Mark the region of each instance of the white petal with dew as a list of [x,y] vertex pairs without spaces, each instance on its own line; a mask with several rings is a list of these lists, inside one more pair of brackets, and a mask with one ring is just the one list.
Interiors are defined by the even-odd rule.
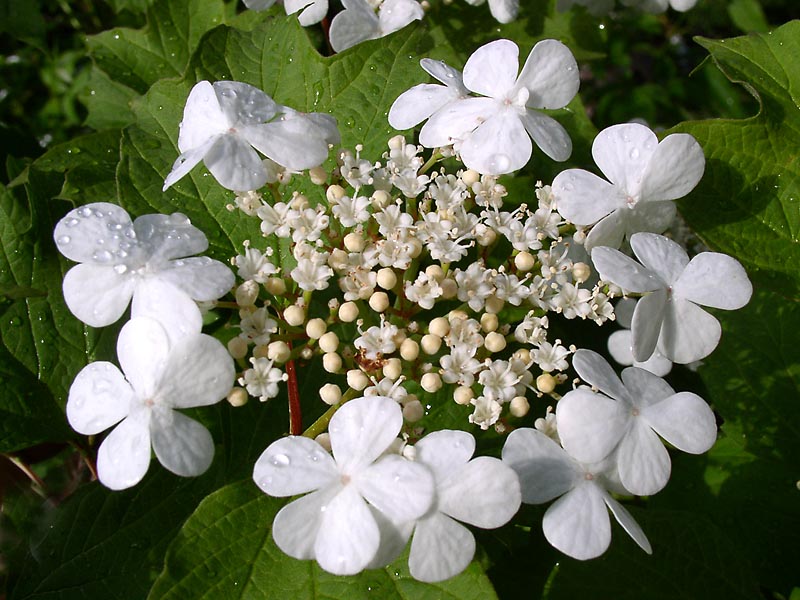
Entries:
[[549,543],[562,552],[581,561],[598,557],[608,548],[611,538],[611,531],[608,513],[604,500],[604,491],[592,481],[585,481],[557,500],[545,513],[542,524],[544,534]]
[[166,331],[171,342],[173,343],[183,337],[199,333],[202,327],[202,316],[196,303],[185,293],[170,283],[154,276],[140,281],[136,289],[131,309],[131,317],[145,317],[158,321]]
[[402,412],[398,404],[390,398],[381,396],[370,396],[352,400],[343,405],[331,418],[329,429],[333,455],[341,472],[345,474],[353,474],[368,466],[380,456],[396,438],[403,423]]
[[350,575],[358,573],[366,567],[375,556],[379,548],[379,530],[368,506],[352,485],[345,485],[339,493],[331,499],[323,509],[322,522],[314,546],[314,554],[317,561],[323,569],[336,575]]
[[593,224],[620,207],[621,200],[616,187],[599,177],[587,171],[580,169],[568,169],[559,173],[552,182],[551,188],[558,212],[566,219],[575,224],[585,226]]
[[501,109],[476,128],[461,144],[460,153],[464,165],[483,174],[498,175],[512,172],[521,169],[529,161],[532,150],[531,140],[516,113],[510,109]]
[[569,392],[557,403],[556,414],[559,436],[567,453],[581,463],[592,463],[600,461],[609,455],[617,445],[627,429],[630,418],[628,408],[623,402],[613,400],[603,395],[580,388]]
[[230,126],[236,128],[240,126],[266,122],[274,118],[279,110],[279,105],[261,89],[246,83],[234,81],[218,81],[213,84],[221,109],[225,115]]
[[125,274],[118,273],[113,266],[103,266],[87,263],[75,265],[66,273],[63,283],[63,293],[65,302],[72,313],[81,321],[92,327],[103,327],[114,323],[122,316],[131,300],[136,284],[135,280]]
[[323,20],[327,13],[328,9],[328,0],[284,0],[284,7],[287,14],[294,14],[303,9],[298,16],[299,24],[305,27],[315,24]]
[[260,489],[269,495],[281,497],[297,495],[323,488],[339,476],[335,463],[329,454],[314,440],[301,436],[289,436],[275,441],[267,447],[257,460],[253,472],[253,479]]
[[630,213],[626,210],[621,210],[617,209],[598,221],[591,229],[588,234],[584,243],[584,248],[589,252],[598,247],[607,246],[615,249],[620,247],[628,230],[628,218]]
[[227,189],[245,191],[258,189],[266,183],[267,177],[266,171],[256,151],[242,138],[235,134],[226,134],[218,138],[205,155],[204,160],[205,165],[221,186]]
[[677,281],[690,261],[685,250],[677,243],[663,236],[652,233],[643,232],[634,234],[631,238],[631,247],[643,266],[658,276],[665,284],[670,285]]
[[217,135],[223,133],[232,125],[222,110],[213,85],[207,81],[201,81],[194,85],[186,101],[178,139],[179,152],[184,153],[203,146],[211,139]]
[[671,134],[662,140],[654,151],[642,177],[641,201],[666,200],[674,200],[686,196],[699,182],[704,172],[705,160],[702,149],[695,139],[690,134]]
[[428,58],[424,58],[420,60],[420,66],[428,73],[442,83],[458,92],[459,95],[465,96],[469,94],[469,90],[463,85],[463,78],[461,72],[441,61]]
[[623,486],[631,493],[637,495],[649,495],[657,493],[667,484],[671,469],[671,463],[668,452],[661,441],[642,416],[632,417],[630,427],[620,443],[617,456],[620,479]]
[[79,433],[86,435],[94,435],[117,423],[127,416],[134,396],[133,389],[116,366],[108,362],[102,361],[90,363],[77,374],[70,387],[66,408],[66,416],[71,427]]
[[417,523],[411,545],[409,557],[409,567],[411,574],[416,580],[426,582],[436,582],[445,580],[458,574],[468,566],[474,556],[475,548],[474,536],[467,528],[442,513],[435,512]]
[[500,39],[486,44],[478,48],[468,59],[463,69],[463,80],[465,87],[476,93],[493,98],[503,99],[506,93],[511,91],[516,81],[519,69],[519,50],[517,45],[510,40]]
[[188,408],[215,404],[227,395],[234,383],[235,373],[233,361],[225,346],[217,339],[205,334],[197,334],[182,338],[173,345],[166,362],[157,393],[163,398],[165,405],[177,408]]
[[56,224],[53,235],[57,247],[60,253],[69,259],[76,262],[105,264],[113,259],[117,259],[121,243],[125,243],[131,240],[125,236],[130,233],[131,223],[130,215],[122,208],[112,203],[99,202],[88,204],[70,211]]
[[242,135],[257,149],[266,156],[279,164],[292,170],[303,170],[317,166],[323,163],[328,155],[328,145],[325,139],[325,132],[309,120],[295,117],[290,119],[263,124],[250,126],[242,129]]
[[415,0],[384,0],[380,6],[378,15],[379,19],[380,33],[380,37],[388,35],[403,28],[415,20],[421,20],[424,16],[424,11],[421,5]]
[[102,484],[114,490],[121,490],[134,486],[144,477],[149,465],[151,453],[149,426],[149,411],[139,410],[125,419],[103,440],[98,451],[97,464],[98,478]]
[[190,219],[180,212],[170,214],[156,214],[142,215],[135,220],[133,225],[137,241],[148,249],[150,255],[147,262],[160,266],[168,260],[191,256],[205,251],[208,247],[208,241],[204,233],[192,225]]
[[332,20],[329,30],[329,39],[334,52],[340,52],[368,39],[373,39],[379,35],[379,20],[374,11],[365,0],[341,0],[345,10],[336,14]]
[[566,129],[554,119],[531,109],[527,110],[519,116],[526,130],[535,143],[547,156],[556,161],[561,162],[565,161],[570,157],[572,150],[572,141]]
[[409,461],[397,455],[387,455],[355,477],[353,483],[363,497],[379,510],[399,522],[414,520],[426,513],[433,503],[435,484],[431,472],[421,464]]
[[690,392],[680,392],[661,401],[653,404],[642,409],[642,415],[659,435],[678,449],[693,454],[701,454],[709,450],[715,443],[717,436],[717,429],[715,417],[707,403],[700,397]]
[[482,98],[470,97],[457,100],[448,104],[433,114],[420,130],[419,143],[428,148],[442,147],[463,139],[471,133],[475,128],[497,112],[498,108],[497,102],[490,98]]
[[716,318],[698,306],[689,301],[674,297],[668,305],[658,344],[658,348],[664,356],[677,363],[686,364],[699,360],[709,355],[717,346],[721,337],[721,327]]
[[627,123],[612,126],[605,129],[596,136],[592,148],[592,155],[599,168],[611,182],[621,187],[624,193],[638,200],[643,175],[658,144],[657,136],[646,126],[634,123]]
[[181,476],[197,476],[205,472],[212,463],[214,455],[214,443],[210,432],[202,425],[196,421],[172,409],[155,406],[152,412],[150,429],[153,449],[157,458],[162,465],[170,471]]
[[309,494],[291,502],[285,506],[277,513],[272,526],[272,536],[277,546],[286,554],[297,559],[314,559],[314,545],[321,526],[325,508],[328,502],[341,490],[341,486],[335,485]]
[[216,300],[231,291],[235,281],[235,277],[231,269],[223,263],[206,257],[191,257],[167,263],[159,274],[159,278],[169,281],[177,288],[183,291],[196,301],[204,302]]
[[443,106],[459,97],[458,90],[437,84],[421,84],[411,88],[399,96],[392,105],[389,111],[388,117],[389,125],[398,130],[410,129],[429,117]]
[[161,191],[165,191],[186,175],[198,164],[205,158],[205,156],[218,139],[219,135],[208,138],[202,145],[195,147],[191,147],[180,154],[173,164],[171,170],[166,177]]
[[673,291],[676,296],[704,306],[729,310],[740,309],[748,303],[752,295],[752,286],[743,267],[735,258],[719,253],[703,252],[693,258],[674,285]]
[[169,349],[169,339],[166,331],[157,321],[144,317],[134,317],[122,327],[117,342],[117,356],[123,372],[135,391],[138,398],[143,400],[152,398],[166,366]]
[[533,48],[524,65],[516,85],[516,90],[525,87],[529,92],[527,106],[533,108],[558,109],[567,105],[577,93],[579,86],[579,76],[577,64],[570,50],[561,42],[551,39],[539,41]]
[[442,430],[429,433],[414,445],[416,453],[416,460],[426,465],[433,473],[438,482],[467,463],[473,455],[475,448],[475,440],[471,433],[455,430]]
[[380,545],[377,553],[366,567],[366,569],[382,568],[396,560],[404,550],[415,526],[415,521],[397,522],[393,520],[373,506],[369,506],[372,515],[379,529],[380,535]]
[[642,293],[664,288],[664,283],[656,275],[623,253],[610,247],[601,246],[592,248],[591,258],[601,278],[605,281],[611,282],[630,292]]

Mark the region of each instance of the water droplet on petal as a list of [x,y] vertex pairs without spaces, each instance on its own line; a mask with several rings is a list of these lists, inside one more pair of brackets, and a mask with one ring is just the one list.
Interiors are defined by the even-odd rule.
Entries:
[[640,154],[638,148],[632,148],[629,154],[630,158],[634,160],[638,158]]
[[284,454],[277,454],[272,456],[270,460],[271,464],[278,467],[285,467],[290,465],[291,461],[290,457]]
[[57,243],[60,245],[65,245],[69,244],[71,240],[70,236],[64,235],[65,236],[61,236],[57,239]]

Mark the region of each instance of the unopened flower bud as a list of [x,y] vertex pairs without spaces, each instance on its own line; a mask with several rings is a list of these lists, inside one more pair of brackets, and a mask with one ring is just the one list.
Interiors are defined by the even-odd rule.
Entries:
[[283,341],[273,341],[267,347],[267,358],[279,363],[283,363],[290,359],[291,353],[289,346]]
[[230,355],[235,359],[239,359],[243,358],[247,355],[248,351],[248,344],[243,338],[239,337],[235,337],[228,341],[227,347]]
[[382,209],[387,207],[391,201],[391,197],[386,191],[380,190],[376,190],[371,197],[371,201],[374,208],[378,210]]
[[429,329],[430,333],[440,337],[444,337],[449,333],[450,329],[450,323],[448,319],[444,317],[436,317],[430,322]]
[[400,346],[400,355],[404,360],[408,361],[412,361],[416,360],[419,355],[419,344],[411,338],[405,339]]
[[517,269],[522,272],[528,272],[534,267],[536,260],[534,256],[528,252],[524,251],[516,255],[514,259],[514,262]]
[[267,358],[268,354],[268,345],[255,345],[254,349],[252,354],[253,358]]
[[394,136],[388,140],[388,147],[392,150],[398,150],[402,149],[405,144],[405,140],[404,136],[398,134],[398,135]]
[[397,277],[393,269],[386,267],[380,269],[377,273],[377,283],[382,289],[389,290],[393,289],[397,282]]
[[324,168],[320,166],[310,168],[308,172],[311,180],[315,185],[322,185],[326,183],[328,175]]
[[331,452],[332,446],[331,448],[330,435],[326,432],[320,434],[314,438],[317,443],[324,448],[327,452]]
[[433,393],[441,389],[442,385],[442,381],[441,377],[436,373],[430,372],[423,375],[420,380],[420,385],[424,390],[428,392]]
[[477,241],[479,245],[484,247],[489,246],[496,241],[497,235],[494,229],[488,227],[483,230],[477,238]]
[[286,291],[286,286],[285,282],[282,278],[278,277],[271,277],[267,279],[264,285],[266,291],[275,296],[282,296]]
[[335,184],[328,187],[326,191],[326,195],[327,199],[330,203],[335,203],[342,198],[345,194],[345,190],[340,186]]
[[341,390],[338,385],[331,383],[327,383],[320,388],[319,393],[320,397],[326,404],[331,405],[337,404],[341,400],[342,394]]
[[496,331],[498,327],[499,323],[498,318],[496,314],[488,313],[482,313],[480,320],[481,328],[487,333]]
[[343,242],[346,249],[350,252],[358,253],[364,250],[366,243],[362,235],[356,232],[352,232],[345,235]]
[[429,266],[425,269],[425,273],[429,278],[434,279],[439,282],[445,277],[445,273],[439,264],[434,264]]
[[461,179],[467,186],[471,188],[473,184],[478,182],[480,179],[480,174],[473,169],[468,169],[461,174]]
[[245,405],[249,399],[249,395],[247,394],[246,390],[240,387],[233,387],[227,396],[227,401],[234,407],[239,407]]
[[530,406],[528,401],[526,397],[522,396],[516,396],[511,400],[509,409],[511,414],[515,417],[522,417],[526,415],[530,410]]
[[377,312],[380,313],[384,312],[389,306],[389,299],[386,293],[381,291],[377,291],[372,294],[369,299],[368,303],[371,308]]
[[356,391],[363,391],[370,383],[368,377],[359,369],[352,369],[347,372],[346,379],[349,387]]
[[505,337],[500,334],[496,332],[489,332],[485,338],[484,345],[488,351],[493,353],[502,351],[506,346],[506,342]]
[[388,378],[393,380],[397,380],[401,376],[402,372],[402,364],[399,358],[394,357],[387,360],[384,365],[382,371],[384,376]]
[[355,321],[358,317],[359,312],[358,307],[355,303],[351,301],[347,301],[339,307],[338,315],[340,320],[344,322],[351,322]]
[[253,306],[258,297],[260,286],[256,281],[251,280],[247,280],[237,287],[235,293],[236,303],[240,306]]
[[317,340],[321,338],[327,330],[327,324],[323,319],[319,318],[312,318],[307,322],[306,327],[306,332],[307,336],[311,339]]
[[429,355],[436,354],[439,350],[442,344],[442,338],[434,334],[427,334],[422,337],[421,342],[421,347],[424,352]]
[[519,348],[514,352],[512,356],[527,365],[531,362],[531,358],[530,351],[526,348]]
[[536,385],[539,390],[543,393],[548,394],[554,390],[556,386],[556,382],[555,378],[551,375],[547,373],[544,373],[536,378]]
[[461,405],[468,405],[474,397],[474,392],[470,387],[464,386],[460,386],[455,389],[454,394],[454,398],[455,402]]
[[326,372],[333,373],[337,373],[341,370],[342,366],[342,360],[339,354],[335,352],[328,352],[323,355],[323,367]]
[[301,307],[297,305],[291,305],[284,310],[284,319],[289,326],[301,326],[305,320],[305,310]]
[[585,282],[590,277],[591,273],[591,268],[585,263],[581,262],[573,263],[572,272],[573,276],[575,280],[580,283]]
[[334,332],[331,331],[327,332],[319,338],[318,344],[321,350],[327,353],[334,352],[338,349],[339,343],[338,335]]
[[406,421],[413,423],[419,421],[424,415],[424,408],[419,400],[415,400],[405,404],[402,409],[403,416]]
[[505,303],[503,299],[496,296],[489,296],[485,302],[485,308],[487,313],[495,314],[499,313],[502,309]]
[[442,298],[447,300],[456,297],[458,290],[457,282],[450,278],[446,278],[439,282],[442,292]]

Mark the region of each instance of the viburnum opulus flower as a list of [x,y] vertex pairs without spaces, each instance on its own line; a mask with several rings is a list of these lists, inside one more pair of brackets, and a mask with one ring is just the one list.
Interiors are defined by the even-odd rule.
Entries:
[[420,464],[409,461],[396,454],[383,455],[396,438],[403,424],[402,410],[394,399],[380,396],[369,396],[348,401],[330,418],[329,433],[333,457],[315,441],[301,436],[290,436],[273,442],[258,459],[253,472],[254,481],[267,494],[281,497],[308,494],[288,504],[279,511],[273,523],[272,535],[279,548],[290,556],[300,559],[315,559],[324,570],[341,575],[358,573],[371,564],[379,552],[382,540],[381,524],[386,522],[405,523],[416,520],[428,511],[434,499],[434,480],[428,469]]
[[121,369],[108,362],[92,362],[80,371],[70,387],[66,410],[69,423],[78,433],[95,435],[118,423],[115,429],[103,440],[98,450],[97,471],[100,482],[112,489],[125,489],[138,483],[145,476],[151,457],[151,446],[161,464],[174,473],[183,476],[196,476],[206,471],[213,459],[214,443],[205,426],[175,410],[214,404],[226,396],[235,381],[233,361],[225,347],[216,339],[195,331],[177,340],[171,340],[162,326],[153,319],[138,316],[125,324],[120,332],[117,344],[117,354]]
[[379,5],[376,12],[372,4],[364,0],[342,0],[343,10],[335,15],[330,25],[329,36],[331,47],[337,52],[341,52],[362,42],[383,37],[401,29],[415,20],[421,19],[424,15],[423,7],[415,0],[384,0]]
[[644,125],[628,123],[609,127],[599,133],[593,142],[592,153],[595,162],[608,181],[582,169],[568,169],[558,174],[552,184],[552,192],[559,213],[571,222],[582,227],[593,226],[586,239],[585,245],[588,250],[596,246],[620,247],[623,239],[641,231],[661,233],[672,223],[676,212],[674,201],[688,194],[699,182],[704,172],[705,160],[702,149],[690,134],[671,134],[659,143],[654,133]]
[[631,329],[633,358],[638,361],[647,361],[656,349],[665,357],[674,362],[685,364],[702,359],[713,351],[721,338],[721,327],[716,318],[704,310],[700,306],[731,310],[740,308],[747,304],[752,294],[752,286],[741,264],[730,256],[712,252],[702,252],[690,260],[685,250],[677,243],[662,236],[650,233],[637,233],[631,237],[631,248],[641,263],[610,247],[595,247],[591,255],[593,262],[603,280],[613,283],[628,292],[645,294],[638,302],[633,314]]
[[637,301],[631,298],[621,298],[614,308],[617,324],[624,328],[612,333],[608,338],[607,345],[609,353],[616,362],[624,366],[634,366],[645,369],[660,377],[664,376],[672,370],[672,361],[665,357],[656,349],[647,361],[638,361],[634,359],[632,347],[633,341],[631,329],[633,315]]
[[132,222],[127,212],[119,206],[108,203],[92,203],[71,211],[59,221],[54,230],[54,238],[59,251],[69,259],[81,263],[71,268],[64,277],[63,291],[66,304],[77,318],[93,327],[105,326],[119,320],[133,298],[132,315],[153,317],[163,323],[172,336],[201,329],[201,314],[195,302],[216,300],[232,288],[235,276],[225,264],[207,257],[192,257],[208,248],[207,237],[182,214],[163,215],[155,214],[141,216]]
[[268,171],[256,150],[278,165],[290,170],[299,171],[320,165],[328,157],[328,143],[338,143],[339,136],[334,117],[320,113],[300,113],[290,108],[279,105],[260,89],[242,82],[226,81],[215,82],[201,81],[192,88],[186,103],[177,146],[181,153],[165,180],[163,190],[167,189],[184,176],[201,161],[222,186],[228,189],[241,191],[256,190],[269,181]]

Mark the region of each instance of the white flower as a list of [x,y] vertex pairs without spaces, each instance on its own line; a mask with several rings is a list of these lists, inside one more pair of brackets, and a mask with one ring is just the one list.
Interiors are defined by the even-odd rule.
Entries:
[[624,328],[613,333],[608,337],[607,345],[609,353],[616,362],[624,366],[635,366],[649,371],[660,377],[664,376],[672,370],[672,361],[665,357],[656,349],[646,361],[637,361],[633,358],[631,325],[634,311],[637,301],[630,298],[622,298],[615,307],[616,321]]
[[586,239],[585,245],[587,249],[599,246],[619,247],[624,238],[641,231],[661,233],[670,225],[675,215],[676,209],[673,201],[686,195],[698,184],[704,172],[705,161],[702,149],[693,137],[687,134],[671,134],[659,143],[654,133],[644,125],[629,123],[612,126],[600,132],[593,142],[592,152],[595,162],[609,181],[581,169],[569,169],[558,174],[552,184],[552,192],[556,198],[557,210],[564,218],[581,227],[594,225]]
[[587,464],[577,460],[541,431],[521,427],[513,431],[508,437],[502,452],[502,460],[516,471],[520,481],[523,503],[542,504],[558,498],[546,511],[542,524],[544,534],[549,543],[562,552],[579,560],[591,559],[603,554],[610,544],[611,531],[608,509],[624,529],[645,552],[652,554],[651,546],[642,530],[625,508],[606,491],[626,493],[617,485],[613,460],[592,464]]
[[573,146],[565,129],[553,119],[535,110],[562,108],[576,95],[579,84],[577,65],[569,49],[557,40],[543,40],[535,45],[518,77],[518,46],[509,40],[497,40],[481,47],[468,59],[463,72],[463,83],[466,88],[485,97],[471,97],[454,100],[433,114],[421,132],[420,143],[427,147],[441,147],[460,141],[459,151],[465,165],[481,173],[497,175],[518,170],[529,161],[532,150],[531,137],[544,153],[555,160],[564,161],[570,156]]
[[752,286],[739,262],[723,253],[701,252],[690,261],[685,251],[676,243],[662,236],[650,233],[637,233],[631,239],[631,246],[641,264],[613,248],[597,246],[592,252],[592,260],[603,279],[631,292],[647,294],[638,301],[632,320],[633,354],[635,360],[645,361],[658,349],[663,356],[675,362],[685,364],[699,360],[712,352],[721,338],[721,328],[718,320],[697,305],[730,310],[741,308],[748,302],[752,294]]
[[[493,17],[499,22],[504,24],[509,23],[516,18],[519,8],[519,0],[488,0],[490,11]],[[466,0],[470,4],[476,6],[484,4],[487,0]]]
[[239,277],[246,281],[251,280],[261,284],[265,283],[270,277],[278,273],[279,269],[273,264],[269,260],[262,252],[255,248],[250,247],[249,242],[245,242],[245,255],[237,255],[234,262],[238,268],[238,272]]
[[64,298],[72,313],[83,322],[94,327],[102,327],[117,321],[133,298],[132,316],[147,316],[159,320],[172,337],[200,330],[202,318],[195,301],[207,302],[217,299],[232,289],[235,275],[221,262],[205,257],[184,258],[208,249],[208,242],[204,234],[192,225],[187,217],[179,213],[168,215],[151,214],[139,217],[132,223],[129,214],[121,207],[108,203],[93,203],[70,211],[55,227],[54,238],[59,251],[69,259],[81,263],[71,268],[64,277],[63,288]]
[[416,461],[427,466],[433,472],[436,488],[435,501],[430,510],[417,521],[410,549],[409,564],[411,575],[418,580],[428,582],[442,581],[458,574],[466,568],[474,556],[475,540],[471,532],[457,521],[488,529],[494,529],[507,523],[519,508],[521,501],[519,482],[515,472],[496,458],[486,457],[471,458],[476,447],[473,435],[462,431],[443,430],[428,434],[415,445]]
[[342,4],[345,9],[335,15],[330,25],[329,36],[331,46],[336,52],[340,52],[366,40],[375,39],[386,36],[423,17],[424,13],[421,5],[415,0],[384,0],[379,7],[377,15],[371,6],[364,0],[342,0]]
[[365,356],[371,360],[376,360],[381,355],[385,355],[393,353],[396,349],[396,344],[394,340],[398,333],[398,327],[386,321],[381,317],[381,326],[372,326],[368,328],[366,332],[362,332],[360,322],[357,327],[358,331],[361,335],[355,339],[353,343],[355,347],[364,352]]
[[662,379],[645,370],[632,366],[622,371],[622,382],[607,362],[597,353],[587,350],[578,350],[573,357],[573,365],[579,376],[603,393],[596,393],[582,387],[569,392],[557,403],[556,414],[559,434],[564,448],[576,459],[585,463],[601,461],[615,451],[621,483],[631,494],[644,495],[656,493],[666,485],[670,474],[671,461],[659,435],[677,449],[694,454],[706,452],[715,442],[717,429],[713,413],[703,399],[690,392],[677,393]]
[[468,418],[469,422],[479,426],[482,430],[486,430],[497,422],[502,411],[502,405],[495,400],[483,396],[479,396],[469,401],[474,407],[474,411]]
[[277,368],[273,367],[274,361],[263,357],[259,358],[251,357],[250,360],[253,368],[246,370],[238,380],[239,384],[246,387],[248,394],[254,397],[258,397],[261,402],[277,396],[279,392],[279,383],[288,380],[288,375]]
[[323,20],[328,12],[328,0],[284,0],[284,8],[287,15],[294,14],[300,12],[298,16],[299,23],[304,27],[315,24]]
[[195,332],[172,343],[163,327],[154,320],[142,317],[131,319],[120,332],[117,344],[117,355],[122,371],[109,362],[93,362],[79,372],[70,388],[66,409],[68,421],[75,430],[86,435],[95,435],[114,425],[120,423],[102,442],[98,451],[97,468],[99,480],[110,489],[125,489],[138,483],[147,471],[151,455],[151,444],[160,463],[173,473],[183,476],[195,476],[205,472],[213,459],[214,445],[210,434],[202,425],[174,410],[214,404],[226,396],[234,382],[234,368],[232,359],[223,345],[212,337]]
[[348,402],[331,418],[329,429],[333,458],[315,441],[301,436],[291,436],[272,443],[259,458],[253,472],[254,481],[266,494],[283,497],[311,493],[284,506],[275,517],[272,534],[277,546],[288,555],[300,559],[315,559],[324,570],[340,575],[356,574],[372,563],[381,545],[381,524],[389,519],[396,523],[414,521],[427,512],[434,499],[434,481],[427,468],[394,455],[381,456],[395,440],[403,424],[402,409],[393,399],[371,395]]
[[164,191],[188,173],[201,160],[222,186],[232,190],[256,190],[268,181],[267,171],[256,150],[283,167],[298,171],[320,165],[328,156],[328,144],[338,140],[335,121],[331,116],[315,113],[306,115],[279,105],[262,91],[246,83],[227,81],[214,82],[202,81],[194,86],[186,102],[177,145],[181,153],[164,183]]

